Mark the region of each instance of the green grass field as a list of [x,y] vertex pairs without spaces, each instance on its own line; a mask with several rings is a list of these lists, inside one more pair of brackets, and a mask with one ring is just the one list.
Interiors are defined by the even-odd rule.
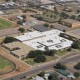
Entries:
[[4,57],[2,56],[0,56],[0,75],[6,74],[13,71],[13,69],[14,71],[16,67],[15,64]]
[[13,64],[11,62],[3,57],[0,56],[0,69],[3,69],[7,67],[7,66],[11,66]]
[[[25,62],[26,62],[26,63],[31,65],[32,66],[38,65],[42,63],[38,63],[34,62],[33,58],[27,58],[22,60]],[[46,62],[53,61],[51,60],[56,60],[58,58],[55,56],[45,56],[46,58]]]
[[12,23],[8,21],[1,18],[0,19],[0,29],[7,28],[7,27],[11,27],[12,25]]
[[68,53],[67,52],[66,50],[61,50],[63,51],[57,51],[57,55],[60,56],[62,56]]

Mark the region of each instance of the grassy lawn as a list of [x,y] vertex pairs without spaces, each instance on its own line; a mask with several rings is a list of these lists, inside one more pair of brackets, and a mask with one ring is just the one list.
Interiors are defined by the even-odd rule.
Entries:
[[12,23],[3,19],[0,18],[0,29],[6,28],[7,27],[11,27],[12,25]]
[[0,69],[4,69],[6,66],[10,66],[12,63],[6,59],[4,59],[4,58],[0,56]]
[[67,52],[66,50],[61,50],[63,51],[57,51],[57,55],[60,56],[62,56],[68,53]]
[[[27,59],[23,59],[23,61],[33,66],[41,64],[39,63],[34,62],[34,58],[25,58]],[[46,56],[45,54],[46,59],[46,63],[47,62],[58,59],[58,57],[54,56]],[[66,50],[60,50],[62,51],[57,51],[57,54],[58,56],[62,56],[68,53],[67,52]]]
[[23,61],[33,66],[39,63],[34,62],[32,58],[27,58],[29,59],[24,59]]
[[[26,58],[28,59],[24,59],[23,61],[33,66],[36,65],[41,64],[39,63],[33,62],[35,61],[31,58]],[[46,62],[47,62],[57,59],[57,57],[53,56],[46,56]]]

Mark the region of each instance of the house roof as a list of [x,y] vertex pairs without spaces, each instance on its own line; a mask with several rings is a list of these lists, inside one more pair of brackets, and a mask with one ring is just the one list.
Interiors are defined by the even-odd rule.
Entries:
[[32,28],[38,31],[42,32],[52,30],[49,28],[45,27],[42,25],[35,25],[37,26],[32,26]]
[[65,19],[61,21],[69,23],[72,23],[70,24],[76,23],[80,23],[79,21],[71,19]]
[[55,28],[62,31],[65,30],[67,30],[65,31],[69,30],[69,27],[56,23],[54,24],[54,28]]

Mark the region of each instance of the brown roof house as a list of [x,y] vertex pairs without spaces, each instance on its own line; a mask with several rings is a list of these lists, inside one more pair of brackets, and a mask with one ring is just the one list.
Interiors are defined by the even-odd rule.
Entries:
[[70,19],[65,19],[61,21],[61,25],[62,24],[71,28],[73,28],[80,27],[80,22],[76,20]]

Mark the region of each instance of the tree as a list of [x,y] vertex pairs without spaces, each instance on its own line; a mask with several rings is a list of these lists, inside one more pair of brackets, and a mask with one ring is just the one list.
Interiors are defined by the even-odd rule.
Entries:
[[38,55],[38,56],[34,58],[34,61],[38,63],[43,62],[47,61],[46,60],[46,57],[42,55]]
[[26,15],[24,15],[20,16],[24,19],[26,19]]
[[35,58],[36,56],[35,51],[30,51],[28,54],[28,58]]
[[36,18],[38,19],[36,20],[38,20],[42,21],[43,19],[41,16]]
[[66,66],[60,63],[57,63],[54,67],[55,69],[59,69],[66,70],[68,68]]
[[64,32],[66,32],[65,28],[63,31]]
[[50,28],[54,28],[54,25],[50,25]]
[[80,77],[80,73],[78,72],[74,72],[74,76],[77,78]]
[[49,27],[49,24],[46,23],[42,26]]
[[22,33],[26,32],[25,31],[25,30],[26,29],[22,28],[17,29]]
[[59,37],[60,35],[60,37],[64,37],[64,33],[60,33]]
[[57,73],[53,73],[48,76],[48,80],[59,80],[59,78],[57,77],[59,77]]
[[9,43],[15,41],[15,38],[11,37],[7,37],[2,41],[5,43]]
[[55,6],[54,8],[54,13],[57,14],[58,12],[57,8]]
[[77,45],[79,45],[77,41],[74,41],[72,45],[70,46],[75,49],[79,49],[79,46]]
[[41,72],[38,74],[37,75],[41,77],[44,77],[45,73],[43,70],[42,72]]
[[29,59],[30,58],[34,58],[40,55],[43,55],[43,51],[39,50],[34,50],[36,51],[30,51],[28,54]]
[[47,55],[48,55],[50,51],[47,45],[46,47],[45,45],[44,49],[45,49],[44,53]]
[[79,20],[80,22],[80,15],[78,15],[77,20]]
[[53,55],[57,53],[57,51],[55,50],[49,50],[49,49],[46,45],[45,48],[44,54],[48,55],[49,56],[55,56]]
[[77,10],[77,14],[78,12],[79,14],[80,10]]
[[51,18],[54,16],[51,14],[50,17]]
[[80,62],[78,63],[73,67],[77,70],[80,70]]
[[22,20],[23,23],[27,22],[25,21],[27,20]]
[[49,56],[55,56],[53,55],[57,53],[57,51],[55,50],[50,50],[49,52]]
[[36,56],[41,55],[43,55],[43,51],[39,50],[35,50]]
[[59,14],[61,15],[60,16],[64,18],[68,18],[70,16],[64,12],[63,12]]
[[19,20],[21,21],[17,21],[17,24],[22,25],[23,25],[23,21]]
[[55,50],[48,50],[50,51],[44,53],[48,56],[53,56],[58,52]]
[[73,15],[69,18],[74,19],[76,19],[76,17],[77,16]]
[[73,48],[68,48],[67,51],[71,51],[72,49]]

